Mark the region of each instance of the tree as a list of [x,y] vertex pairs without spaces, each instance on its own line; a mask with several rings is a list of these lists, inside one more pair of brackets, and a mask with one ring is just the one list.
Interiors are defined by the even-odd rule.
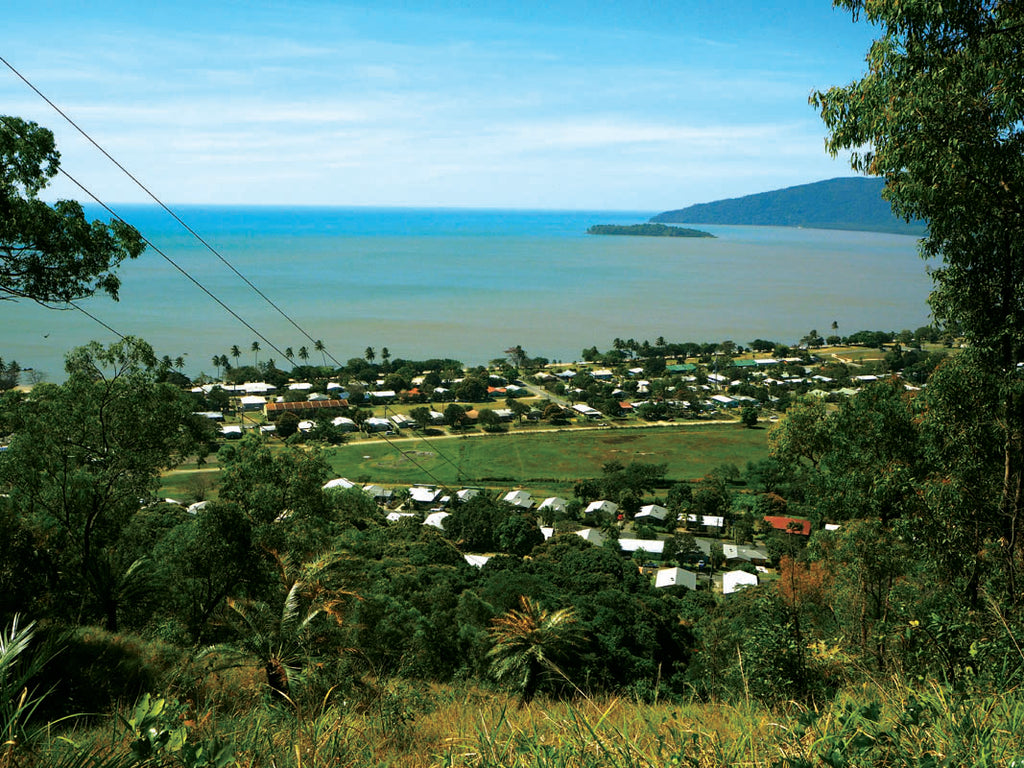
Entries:
[[324,343],[318,339],[314,341],[314,349],[322,353],[323,364],[326,368],[326,349]]
[[254,355],[254,367],[258,367],[258,353],[261,349],[260,345],[258,341],[253,341],[250,348]]
[[374,349],[369,345],[364,352],[364,356],[367,362],[372,364],[376,356]]
[[1002,430],[1002,492],[996,512],[1002,540],[1001,551],[1011,600],[1018,600],[1016,576],[1024,540],[1018,533],[1024,508],[1024,393],[1015,383],[1017,367],[1024,357],[1024,101],[1019,96],[1024,85],[1024,69],[1019,46],[1024,6],[1011,2],[907,4],[842,0],[837,3],[881,29],[868,54],[869,74],[850,85],[812,93],[811,100],[830,131],[825,146],[833,153],[850,148],[853,169],[885,178],[884,196],[899,216],[924,220],[929,228],[921,243],[922,257],[938,259],[942,266],[931,271],[937,284],[929,300],[937,320],[960,328],[980,363],[1001,378],[999,423]]
[[521,704],[528,704],[541,686],[544,673],[563,674],[557,663],[581,641],[572,609],[566,608],[551,612],[541,608],[532,598],[521,596],[519,610],[512,610],[493,620],[489,631],[494,644],[489,652],[492,672],[499,682],[512,685],[520,696]]
[[157,381],[159,365],[150,345],[130,336],[106,349],[95,342],[67,354],[67,380],[63,385],[42,384],[25,396],[9,397],[0,404],[0,418],[14,435],[0,467],[0,484],[9,489],[9,503],[36,533],[40,545],[58,565],[49,576],[47,603],[69,615],[102,618],[109,629],[117,629],[123,578],[133,563],[124,561],[119,545],[123,526],[158,489],[160,472],[181,462],[186,456],[205,452],[214,435],[208,421],[192,414],[192,401],[177,387]]
[[391,357],[391,354],[388,347],[382,347],[380,355],[383,362],[386,366]]
[[758,413],[757,408],[750,406],[745,406],[741,412],[741,423],[748,428],[752,428],[757,425],[758,417]]
[[235,367],[237,367],[239,359],[241,355],[241,351],[238,345],[233,345],[229,351],[230,354],[235,361]]
[[21,373],[21,367],[17,362],[12,360],[10,363],[6,363],[0,356],[0,391],[8,390],[17,386]]
[[309,352],[306,346],[302,346],[299,348],[298,355],[299,359],[304,363],[308,360],[309,356]]
[[146,246],[136,230],[119,219],[106,224],[99,221],[88,222],[78,202],[62,200],[51,206],[38,199],[38,195],[58,172],[60,163],[52,132],[34,123],[16,117],[0,116],[0,300],[30,299],[41,304],[63,304],[103,292],[117,300],[120,282],[114,271],[125,258],[137,258]]

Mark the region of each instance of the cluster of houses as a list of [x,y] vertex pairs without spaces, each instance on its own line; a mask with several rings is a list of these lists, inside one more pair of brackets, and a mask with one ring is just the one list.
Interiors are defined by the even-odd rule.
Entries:
[[[652,577],[656,587],[684,586],[697,590],[699,581],[719,583],[724,594],[758,583],[757,575],[749,572],[749,564],[762,573],[768,570],[769,556],[764,547],[727,543],[714,538],[694,536],[704,558],[698,562],[698,571],[676,567],[658,567],[655,563],[664,553],[665,539],[635,538],[621,536],[617,538],[618,547],[623,554],[635,557],[643,563],[640,569]],[[409,487],[400,504],[395,504],[396,491],[376,484],[361,485],[344,478],[336,478],[323,485],[324,489],[358,489],[372,497],[382,508],[382,513],[390,523],[410,519],[443,530],[453,504],[468,501],[486,491],[478,488],[463,488],[453,493],[437,486],[417,485]],[[548,497],[538,501],[527,491],[516,488],[504,494],[500,500],[516,509],[527,511],[565,513],[569,502],[562,497]],[[679,515],[689,529],[717,532],[724,530],[725,522],[722,517],[688,515]],[[765,519],[773,528],[797,535],[810,535],[810,522],[779,517]],[[658,504],[647,504],[634,517],[634,521],[656,520],[663,523],[674,514]],[[602,513],[612,520],[621,519],[617,503],[607,500],[595,500],[585,508],[584,514]],[[599,528],[585,527],[572,533],[596,546],[603,546],[609,535]],[[712,569],[703,567],[712,562],[712,547],[716,542],[720,547],[724,569],[711,576]],[[468,553],[463,555],[470,564],[480,567],[490,559],[490,555]],[[555,535],[555,528],[541,525],[539,529],[546,540]],[[737,567],[748,563],[746,571]]]

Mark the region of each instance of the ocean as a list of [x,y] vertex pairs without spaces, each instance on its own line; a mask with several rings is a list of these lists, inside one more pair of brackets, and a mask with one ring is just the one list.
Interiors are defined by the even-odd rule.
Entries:
[[[835,321],[841,335],[860,330],[914,329],[929,322],[926,298],[932,285],[912,237],[870,233],[755,227],[705,226],[717,239],[659,238],[585,235],[592,223],[643,223],[653,212],[175,206],[177,214],[292,320],[288,320],[157,206],[113,206],[115,211],[245,321],[232,316],[153,249],[121,267],[120,302],[94,296],[81,306],[118,333],[143,337],[162,355],[185,357],[185,374],[215,373],[211,358],[239,345],[242,364],[253,362],[252,341],[260,342],[259,360],[272,357],[284,368],[283,349],[309,347],[312,362],[322,362],[311,340],[322,340],[329,354],[342,363],[372,347],[406,359],[452,357],[474,366],[502,356],[505,349],[518,343],[531,355],[570,361],[586,347],[611,348],[613,339],[749,342],[758,337],[793,344],[813,328],[828,336]],[[64,353],[90,340],[114,341],[115,335],[81,312],[49,310],[28,302],[1,302],[0,357],[37,370],[49,380],[62,380]]]

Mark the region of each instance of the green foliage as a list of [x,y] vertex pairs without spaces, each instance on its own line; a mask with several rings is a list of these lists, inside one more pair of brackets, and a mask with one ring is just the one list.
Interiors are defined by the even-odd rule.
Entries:
[[550,612],[526,596],[521,599],[520,609],[510,611],[492,621],[490,632],[494,644],[489,654],[492,660],[492,672],[497,680],[508,684],[519,693],[522,703],[529,703],[544,683],[543,675],[564,675],[558,665],[580,641],[572,609],[565,608]]
[[36,197],[59,171],[59,158],[52,132],[32,122],[9,116],[0,116],[0,300],[25,298],[44,304],[62,304],[103,292],[116,299],[120,282],[114,271],[125,258],[137,258],[146,247],[135,229],[118,219],[108,224],[87,221],[80,204],[62,199],[51,206]]
[[711,238],[715,236],[705,231],[675,226],[668,226],[664,224],[644,223],[646,224],[622,225],[592,225],[587,230],[587,234],[596,235],[617,235],[667,237],[707,238]]
[[94,343],[71,352],[67,359],[68,380],[62,385],[39,385],[28,395],[7,397],[0,408],[0,418],[14,434],[0,464],[0,480],[10,491],[10,506],[34,535],[37,545],[61,566],[48,574],[48,603],[55,616],[86,616],[103,619],[109,628],[116,629],[126,596],[124,589],[134,560],[118,544],[124,527],[145,500],[152,498],[159,485],[159,472],[182,461],[188,454],[205,452],[213,431],[207,420],[192,415],[191,401],[175,387],[155,381],[156,361],[150,346],[130,337],[106,348]]

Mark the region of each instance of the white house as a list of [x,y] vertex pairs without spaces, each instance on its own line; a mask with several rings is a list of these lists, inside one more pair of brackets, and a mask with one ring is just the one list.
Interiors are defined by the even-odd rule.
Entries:
[[652,554],[662,555],[665,542],[661,540],[626,538],[619,538],[618,543],[621,551],[625,553],[644,552]]
[[559,497],[550,497],[543,500],[538,507],[539,511],[550,509],[555,513],[560,514],[565,512],[567,507],[568,502],[564,499]]
[[613,517],[617,515],[618,505],[613,502],[606,500],[598,500],[590,503],[585,510],[585,514],[598,513],[604,513],[612,516]]
[[663,568],[658,570],[655,577],[655,587],[660,588],[672,586],[684,586],[691,590],[696,590],[697,586],[696,574],[681,568],[674,567],[672,568]]
[[635,515],[635,519],[651,519],[659,521],[663,521],[667,519],[670,513],[668,509],[656,504],[643,505],[639,512]]
[[335,489],[341,489],[343,490],[357,487],[356,484],[343,477],[339,477],[331,480],[322,486],[324,490]]
[[503,501],[521,509],[531,509],[534,503],[532,497],[528,492],[521,490],[515,490],[509,492],[503,497]]
[[434,503],[442,494],[442,490],[421,486],[412,486],[409,490],[410,499],[417,505],[429,505]]
[[435,512],[428,515],[424,520],[423,525],[430,525],[444,531],[443,521],[451,514],[446,512]]
[[598,529],[590,528],[586,528],[575,532],[579,536],[590,543],[599,546],[603,544],[605,540],[604,536]]
[[723,594],[730,594],[740,590],[749,586],[758,586],[758,577],[754,574],[750,574],[744,571],[728,571],[722,575],[722,582]]
[[266,404],[266,398],[258,395],[247,395],[241,397],[239,400],[242,410],[247,411],[262,410]]
[[385,419],[377,417],[369,417],[363,423],[363,428],[368,432],[379,432],[391,430],[392,426],[391,422]]

